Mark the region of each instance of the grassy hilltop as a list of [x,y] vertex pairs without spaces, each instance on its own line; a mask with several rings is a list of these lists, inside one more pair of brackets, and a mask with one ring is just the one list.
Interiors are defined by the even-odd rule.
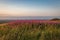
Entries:
[[16,21],[2,24],[0,24],[0,40],[60,40],[60,21],[49,21],[35,20],[18,20]]

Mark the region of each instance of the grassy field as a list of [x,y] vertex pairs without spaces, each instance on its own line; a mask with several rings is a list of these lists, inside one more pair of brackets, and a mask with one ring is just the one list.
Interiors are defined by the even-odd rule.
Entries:
[[0,40],[60,40],[60,21],[49,21],[35,20],[19,20],[17,21],[12,22],[1,24],[0,25]]

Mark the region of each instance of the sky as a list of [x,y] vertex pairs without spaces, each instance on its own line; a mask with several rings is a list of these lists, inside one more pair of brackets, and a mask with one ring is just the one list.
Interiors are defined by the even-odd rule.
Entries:
[[16,17],[17,17],[20,16],[18,17],[23,16],[60,16],[60,0],[0,0],[0,17],[13,17],[11,16]]

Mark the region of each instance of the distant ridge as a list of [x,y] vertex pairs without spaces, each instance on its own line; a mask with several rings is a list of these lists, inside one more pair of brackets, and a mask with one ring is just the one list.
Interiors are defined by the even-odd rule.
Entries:
[[52,21],[56,21],[60,20],[59,18],[55,18],[51,19]]
[[14,17],[10,16],[12,17],[0,17],[0,20],[49,20],[55,18],[59,18],[60,20],[60,16],[26,16]]

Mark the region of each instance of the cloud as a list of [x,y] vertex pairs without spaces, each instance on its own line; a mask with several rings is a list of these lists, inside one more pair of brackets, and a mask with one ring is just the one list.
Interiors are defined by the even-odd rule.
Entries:
[[45,7],[45,6],[40,7],[39,5],[39,7],[35,6],[37,7],[32,6],[34,7],[30,6],[26,6],[22,4],[21,5],[19,4],[20,5],[8,4],[4,3],[0,3],[0,15],[1,17],[12,16],[60,16],[60,10],[59,12],[60,9],[56,8]]

